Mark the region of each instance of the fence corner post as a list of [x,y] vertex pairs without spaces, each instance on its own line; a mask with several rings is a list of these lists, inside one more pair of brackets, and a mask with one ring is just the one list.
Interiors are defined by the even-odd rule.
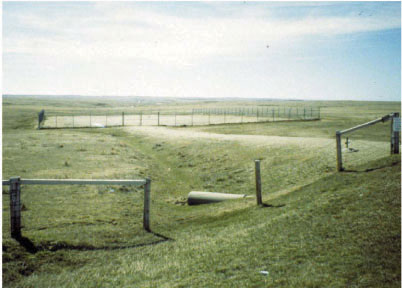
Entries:
[[399,143],[400,133],[398,130],[394,130],[394,122],[397,121],[393,118],[397,118],[400,122],[399,116],[400,118],[400,116],[399,112],[394,112],[391,119],[391,154],[399,154]]
[[146,178],[146,182],[144,186],[144,208],[143,225],[144,229],[149,232],[151,231],[150,226],[150,204],[151,184],[151,180],[148,178]]
[[10,178],[10,217],[11,233],[11,237],[15,239],[17,239],[21,238],[21,213],[20,190],[20,177],[12,177],[14,178]]
[[262,205],[261,185],[261,181],[260,166],[260,160],[255,160],[255,173],[256,185],[256,189],[257,205]]
[[339,172],[344,170],[342,166],[342,159],[341,142],[341,135],[340,131],[337,131],[336,134],[336,141],[337,159],[337,171]]

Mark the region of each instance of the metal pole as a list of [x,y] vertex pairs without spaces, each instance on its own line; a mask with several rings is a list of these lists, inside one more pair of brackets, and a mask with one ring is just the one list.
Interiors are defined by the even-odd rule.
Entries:
[[11,237],[15,239],[17,239],[21,238],[21,213],[20,190],[20,177],[19,177],[10,178],[10,217],[11,233]]
[[400,135],[399,131],[395,130],[394,129],[394,122],[396,121],[395,118],[398,118],[399,120],[399,112],[395,112],[392,117],[391,120],[391,154],[399,154],[399,139]]
[[255,160],[255,171],[256,185],[256,189],[257,205],[262,205],[261,187],[261,183],[260,166],[260,160]]
[[337,171],[339,172],[344,170],[342,166],[342,160],[341,143],[341,134],[338,130],[336,133],[336,141],[337,159]]
[[150,232],[151,231],[150,226],[150,207],[151,181],[148,177],[146,180],[146,184],[144,186],[144,211],[143,222],[143,226],[145,230]]

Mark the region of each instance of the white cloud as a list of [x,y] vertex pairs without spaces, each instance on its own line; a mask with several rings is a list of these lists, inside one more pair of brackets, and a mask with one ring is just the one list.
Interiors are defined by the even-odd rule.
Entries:
[[[171,15],[147,8],[141,8],[138,4],[134,7],[125,5],[122,7],[110,2],[96,2],[95,10],[88,12],[87,17],[77,16],[73,19],[71,14],[64,15],[42,16],[31,13],[17,14],[15,19],[21,26],[28,27],[33,32],[27,35],[5,34],[3,46],[4,52],[25,53],[67,58],[79,58],[90,61],[98,59],[141,59],[163,64],[186,65],[199,62],[208,57],[244,57],[262,49],[268,43],[274,47],[280,47],[307,36],[321,35],[326,36],[380,30],[400,27],[400,17],[363,17],[358,15],[341,17],[310,17],[290,19],[267,18],[260,10],[235,13],[232,17],[213,18],[209,17],[187,18]],[[38,36],[34,31],[44,31],[52,36]]]

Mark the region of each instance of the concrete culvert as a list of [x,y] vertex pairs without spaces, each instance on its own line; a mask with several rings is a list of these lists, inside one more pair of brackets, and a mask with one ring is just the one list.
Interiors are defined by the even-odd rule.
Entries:
[[231,194],[212,192],[207,192],[191,191],[188,196],[188,205],[195,205],[213,203],[228,200],[245,198],[248,196],[244,194]]

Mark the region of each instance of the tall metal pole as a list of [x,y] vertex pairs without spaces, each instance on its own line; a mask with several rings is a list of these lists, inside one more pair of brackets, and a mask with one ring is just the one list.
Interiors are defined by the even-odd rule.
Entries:
[[260,160],[255,160],[255,171],[256,187],[256,191],[257,205],[262,205],[261,185],[261,181],[260,166]]

